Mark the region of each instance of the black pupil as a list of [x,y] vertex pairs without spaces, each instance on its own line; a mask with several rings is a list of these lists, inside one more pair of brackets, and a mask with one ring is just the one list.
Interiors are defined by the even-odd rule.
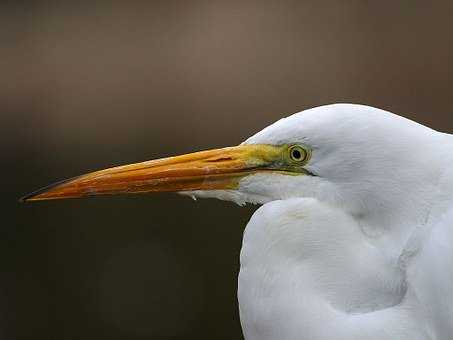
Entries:
[[295,150],[292,151],[293,158],[297,160],[301,159],[302,155],[300,151],[300,150],[295,149]]

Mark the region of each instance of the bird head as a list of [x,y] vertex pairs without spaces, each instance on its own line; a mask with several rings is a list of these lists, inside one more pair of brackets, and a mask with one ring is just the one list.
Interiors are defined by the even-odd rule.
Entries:
[[361,213],[367,209],[375,211],[377,207],[395,203],[395,196],[403,193],[407,201],[408,191],[421,190],[417,183],[425,183],[435,175],[436,167],[421,166],[427,162],[435,163],[438,158],[430,156],[434,131],[416,123],[388,112],[362,105],[344,104],[334,104],[306,110],[280,120],[264,129],[237,146],[205,151],[111,168],[90,173],[57,183],[24,197],[23,201],[31,201],[83,197],[110,194],[125,194],[159,192],[177,192],[197,197],[212,197],[233,201],[239,204],[250,203],[260,203],[296,197],[313,197],[325,202],[342,206],[353,212]]

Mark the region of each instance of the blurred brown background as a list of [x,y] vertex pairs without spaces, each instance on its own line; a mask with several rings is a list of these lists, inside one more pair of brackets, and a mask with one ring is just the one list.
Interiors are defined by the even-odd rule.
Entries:
[[31,190],[58,180],[103,167],[214,147],[236,144],[281,117],[314,106],[335,102],[363,103],[387,109],[446,132],[453,132],[452,84],[453,74],[453,1],[215,1],[33,1],[2,1],[0,5],[0,146],[2,162],[2,221],[0,231],[0,339],[241,339],[236,297],[236,278],[243,229],[255,207],[239,208],[230,203],[208,200],[194,201],[172,194],[21,204],[16,199]]

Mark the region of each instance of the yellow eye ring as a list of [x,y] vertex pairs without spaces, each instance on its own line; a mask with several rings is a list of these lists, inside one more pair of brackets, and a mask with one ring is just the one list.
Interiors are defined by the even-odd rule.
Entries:
[[302,147],[298,145],[293,145],[295,146],[291,146],[288,150],[289,154],[289,159],[290,157],[291,161],[298,163],[302,163],[308,160],[309,156],[309,152]]

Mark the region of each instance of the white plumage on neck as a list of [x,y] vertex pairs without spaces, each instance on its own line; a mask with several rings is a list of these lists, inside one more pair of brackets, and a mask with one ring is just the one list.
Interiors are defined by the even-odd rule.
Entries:
[[[353,219],[339,210],[328,207],[314,199],[301,198],[267,203],[256,212],[248,225],[244,235],[238,293],[242,325],[246,340],[305,339],[417,339],[416,334],[424,334],[423,321],[406,306],[414,301],[407,300],[403,303],[407,291],[406,274],[398,267],[391,264],[387,255],[369,242]],[[375,318],[376,312],[389,318],[396,314],[400,323],[404,322],[411,330],[403,337],[400,329],[387,327],[382,317]],[[395,312],[395,306],[401,312]]]

